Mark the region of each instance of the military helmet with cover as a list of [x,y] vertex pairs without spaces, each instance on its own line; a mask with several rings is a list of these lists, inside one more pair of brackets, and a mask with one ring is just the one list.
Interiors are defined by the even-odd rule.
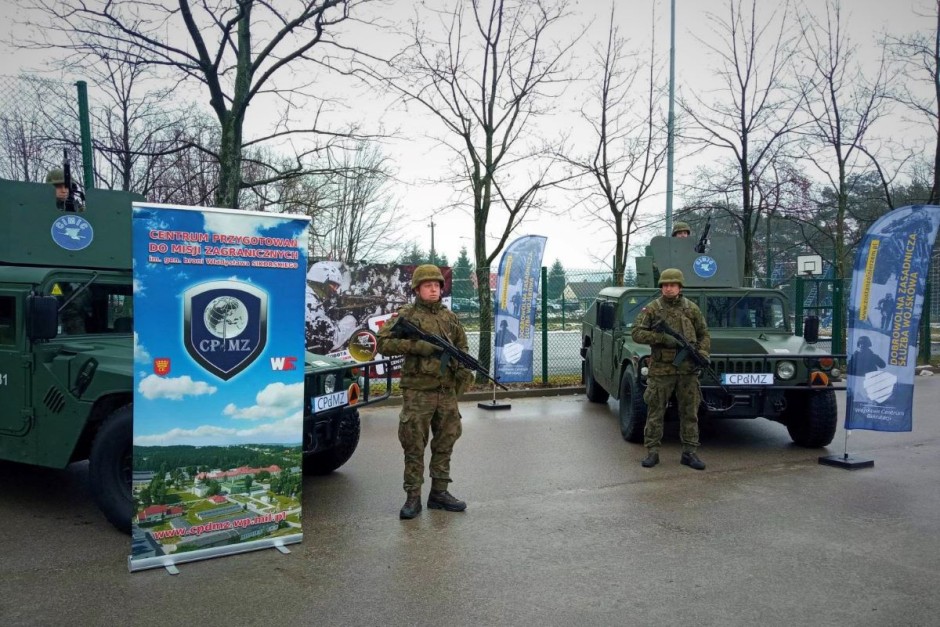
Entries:
[[857,341],[857,347],[862,349],[867,348],[871,348],[872,344],[871,339],[867,336],[861,336]]
[[680,269],[673,268],[669,268],[662,271],[659,278],[658,284],[661,286],[668,283],[676,283],[683,287],[684,283],[684,275]]
[[676,222],[673,227],[671,235],[674,237],[678,233],[682,231],[686,231],[687,233],[691,234],[691,228],[688,223],[684,222]]
[[438,281],[443,290],[444,284],[444,278],[440,270],[436,265],[430,264],[424,264],[417,267],[414,271],[411,282],[412,289],[416,290],[420,284],[426,281]]
[[65,185],[65,178],[64,171],[60,168],[54,168],[49,171],[46,177],[46,183],[56,185]]

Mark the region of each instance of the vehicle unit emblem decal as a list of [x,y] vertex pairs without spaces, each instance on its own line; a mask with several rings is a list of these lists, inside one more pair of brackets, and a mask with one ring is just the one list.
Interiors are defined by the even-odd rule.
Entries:
[[707,255],[702,255],[695,259],[693,263],[693,271],[699,276],[706,279],[714,276],[717,271],[717,263],[714,258]]
[[187,352],[203,367],[216,376],[227,381],[250,366],[264,350],[267,339],[268,298],[265,292],[249,284],[231,280],[218,280],[197,285],[183,292],[184,318],[183,339]]
[[94,229],[89,221],[78,215],[71,214],[60,217],[53,222],[51,229],[51,237],[58,246],[69,251],[79,251],[87,247],[92,243],[94,236]]

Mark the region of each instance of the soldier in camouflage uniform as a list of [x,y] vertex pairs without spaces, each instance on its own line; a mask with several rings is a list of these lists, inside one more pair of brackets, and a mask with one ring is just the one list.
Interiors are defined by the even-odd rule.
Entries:
[[646,306],[636,318],[631,334],[634,341],[651,346],[648,385],[643,397],[649,408],[644,436],[648,454],[641,464],[649,469],[659,463],[659,449],[662,441],[664,414],[669,400],[674,391],[678,404],[682,450],[681,463],[697,470],[703,470],[705,465],[696,454],[699,443],[698,419],[697,415],[701,396],[696,365],[688,358],[677,366],[672,364],[680,346],[673,337],[654,330],[654,326],[660,319],[679,333],[707,359],[710,349],[710,336],[705,319],[697,305],[680,294],[684,279],[681,270],[671,268],[663,271],[659,280],[662,295]]
[[421,494],[424,472],[424,457],[430,431],[432,435],[430,469],[432,484],[428,502],[428,508],[464,512],[467,504],[449,493],[451,455],[455,443],[462,431],[457,402],[458,395],[472,379],[472,374],[451,360],[442,373],[440,355],[437,347],[427,341],[393,337],[396,321],[403,316],[424,332],[441,336],[463,351],[468,349],[466,334],[456,315],[442,305],[441,296],[444,280],[439,268],[433,265],[421,265],[414,270],[411,285],[417,296],[414,304],[405,305],[381,330],[378,337],[378,349],[384,356],[405,355],[401,378],[403,406],[400,416],[399,439],[404,451],[405,466],[403,487],[408,497],[400,512],[400,519],[413,519],[422,509]]

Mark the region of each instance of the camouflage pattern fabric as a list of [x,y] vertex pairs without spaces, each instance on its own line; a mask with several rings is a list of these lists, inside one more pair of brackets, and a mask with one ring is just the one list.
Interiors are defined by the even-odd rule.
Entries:
[[635,320],[631,335],[635,342],[650,345],[651,351],[650,375],[690,374],[695,371],[695,365],[689,358],[676,367],[672,363],[678,352],[676,348],[670,345],[663,333],[653,331],[651,327],[660,319],[664,321],[673,329],[680,333],[698,350],[706,355],[710,352],[711,340],[705,319],[697,305],[680,294],[677,298],[671,300],[661,296],[645,306]]
[[408,493],[420,491],[423,482],[425,451],[430,433],[432,437],[430,446],[431,450],[430,469],[433,490],[446,490],[450,481],[450,465],[453,448],[462,431],[461,420],[454,391],[445,389],[431,391],[403,389],[403,408],[400,415],[399,437],[404,453],[405,464],[403,488]]
[[[384,325],[378,336],[378,350],[383,356],[405,355],[404,363],[402,367],[401,389],[431,390],[441,388],[454,390],[456,383],[458,364],[452,359],[442,374],[440,355],[424,356],[417,353],[415,348],[416,340],[391,337],[397,318],[393,319]],[[415,304],[402,306],[397,315],[406,318],[425,332],[441,336],[466,353],[468,347],[466,334],[456,315],[445,307],[440,302],[428,303],[418,300]]]
[[333,350],[337,332],[335,323],[326,313],[324,303],[324,297],[308,282],[305,295],[305,327],[306,349],[314,353],[324,355]]
[[644,400],[648,406],[647,420],[644,432],[644,444],[649,451],[658,452],[663,434],[665,409],[671,396],[675,393],[678,405],[680,421],[680,439],[683,452],[695,452],[699,446],[698,409],[702,398],[697,374],[649,376],[648,386],[644,394]]
[[680,437],[683,451],[695,452],[699,445],[698,410],[702,398],[695,364],[688,358],[677,366],[672,363],[679,350],[668,343],[669,338],[662,333],[652,330],[652,326],[659,320],[663,320],[673,329],[680,333],[700,352],[707,356],[711,346],[710,336],[705,319],[697,305],[680,294],[677,298],[669,299],[661,296],[645,307],[636,318],[631,334],[634,341],[651,346],[651,359],[649,369],[648,386],[643,398],[649,407],[644,435],[645,446],[651,451],[658,451],[662,439],[664,414],[671,395],[675,393],[678,405],[680,421]]
[[462,431],[457,403],[457,389],[467,377],[452,359],[442,374],[440,354],[424,356],[416,351],[417,340],[391,337],[397,319],[404,317],[424,331],[443,337],[463,351],[468,349],[466,334],[456,315],[439,302],[424,302],[419,297],[413,305],[406,305],[399,310],[398,316],[384,325],[378,336],[378,351],[385,356],[405,355],[400,385],[403,395],[403,407],[400,414],[399,437],[405,456],[404,490],[409,493],[419,491],[423,483],[425,448],[431,435],[431,450],[430,473],[433,490],[446,490],[450,480],[450,463],[453,447]]

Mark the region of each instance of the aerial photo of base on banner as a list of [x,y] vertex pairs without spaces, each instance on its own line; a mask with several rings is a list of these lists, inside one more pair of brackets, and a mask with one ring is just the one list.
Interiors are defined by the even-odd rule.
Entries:
[[304,306],[308,218],[230,210],[134,203],[133,218],[135,372],[132,548],[128,563],[132,571],[295,543],[301,541],[302,429],[304,394]]

